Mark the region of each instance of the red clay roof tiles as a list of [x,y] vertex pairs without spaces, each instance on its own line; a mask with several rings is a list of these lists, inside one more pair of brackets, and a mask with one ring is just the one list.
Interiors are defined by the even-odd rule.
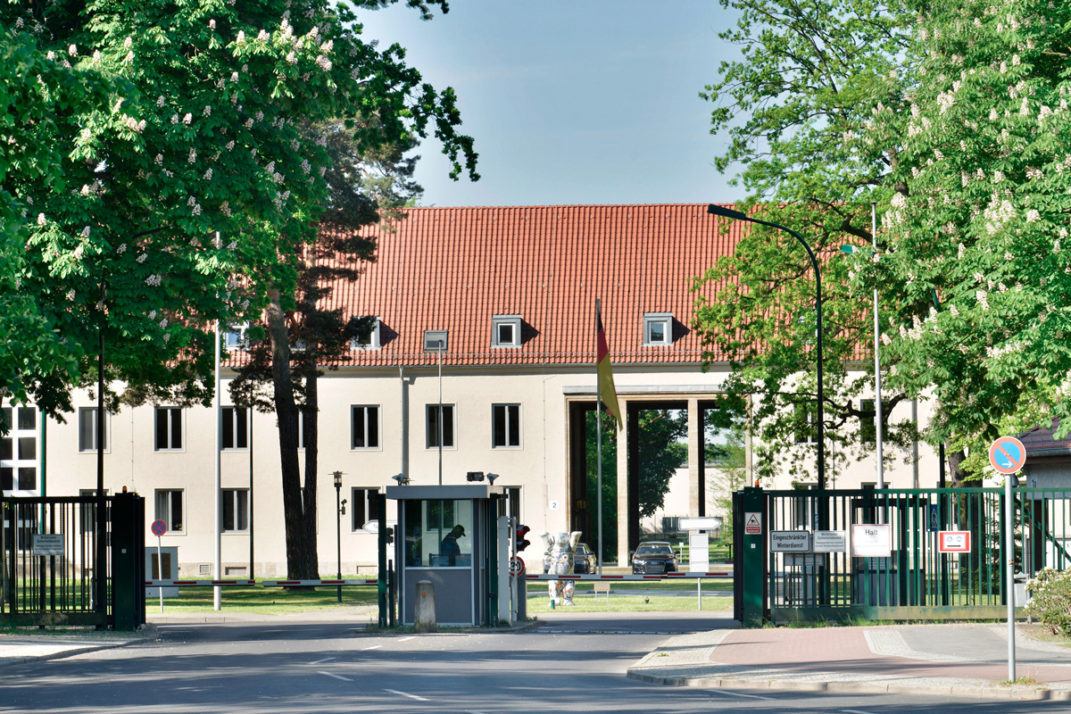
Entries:
[[[700,363],[702,350],[698,339],[688,328],[694,312],[690,281],[730,252],[744,230],[740,222],[731,222],[729,233],[721,235],[721,218],[706,214],[706,204],[653,205],[412,208],[393,227],[375,226],[366,230],[377,240],[376,259],[356,281],[338,285],[329,303],[351,315],[379,315],[382,324],[380,350],[352,351],[346,364],[365,366],[436,364],[437,354],[423,352],[424,330],[449,330],[449,348],[443,357],[444,365],[566,365],[595,363],[594,308],[599,297],[612,362],[637,364]],[[670,312],[678,324],[672,346],[644,347],[641,340],[644,313]],[[491,348],[493,315],[520,315],[524,324],[521,348]]]

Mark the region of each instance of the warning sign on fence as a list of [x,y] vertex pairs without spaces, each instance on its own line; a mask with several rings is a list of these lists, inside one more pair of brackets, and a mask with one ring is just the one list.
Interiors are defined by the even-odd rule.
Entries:
[[744,531],[746,535],[762,535],[762,516],[761,512],[745,512],[745,529]]

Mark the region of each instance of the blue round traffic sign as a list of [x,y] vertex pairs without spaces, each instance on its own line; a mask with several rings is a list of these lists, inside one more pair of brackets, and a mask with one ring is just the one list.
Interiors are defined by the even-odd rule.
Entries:
[[989,460],[994,469],[1003,474],[1009,475],[1020,471],[1026,462],[1026,448],[1020,440],[1014,437],[1006,436],[995,440],[989,450]]
[[167,532],[167,527],[166,523],[161,520],[155,520],[151,525],[151,530],[153,534],[159,537],[163,535]]

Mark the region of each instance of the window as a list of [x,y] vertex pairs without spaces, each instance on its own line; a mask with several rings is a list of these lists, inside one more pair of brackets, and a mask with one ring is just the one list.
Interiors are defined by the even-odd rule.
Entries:
[[248,342],[247,331],[249,326],[248,322],[230,326],[223,334],[223,348],[228,351],[248,349]]
[[473,509],[471,500],[405,500],[399,502],[399,511],[404,523],[404,532],[400,536],[406,565],[410,567],[419,566],[472,568],[473,535]]
[[800,444],[811,444],[816,443],[817,421],[816,406],[812,403],[806,404],[795,404],[795,410],[794,421],[795,443]]
[[445,330],[426,330],[424,333],[424,352],[431,352],[446,351],[448,348],[448,332]]
[[860,402],[860,411],[866,413],[871,413],[869,417],[864,416],[860,418],[860,438],[863,444],[876,444],[876,429],[875,422],[876,414],[875,399],[862,399]]
[[351,531],[366,529],[373,530],[378,526],[373,525],[369,528],[369,524],[376,524],[380,516],[380,504],[384,501],[376,488],[352,488],[351,493],[351,505],[352,522]]
[[157,489],[155,493],[155,519],[162,521],[167,525],[168,532],[184,532],[183,509],[183,491],[179,489]]
[[248,447],[248,408],[230,406],[222,408],[222,449],[244,449]]
[[249,517],[248,511],[249,495],[248,489],[223,489],[222,493],[223,503],[223,532],[243,532],[248,531]]
[[521,319],[519,315],[495,315],[492,319],[492,348],[516,348],[521,346]]
[[441,405],[431,404],[426,406],[427,440],[426,438],[427,448],[436,448],[440,446],[439,436],[442,434],[442,448],[450,448],[454,446],[454,405],[448,404]]
[[379,407],[374,405],[353,405],[351,409],[351,449],[370,449],[379,447]]
[[[97,432],[97,407],[81,407],[78,411],[79,446],[79,452],[95,452],[97,448],[96,440]],[[107,429],[108,421],[105,417],[104,424],[104,435],[102,447],[107,451],[108,443]]]
[[668,313],[645,313],[643,325],[643,346],[668,346],[672,344],[672,315]]
[[492,448],[507,448],[520,446],[520,404],[493,404],[492,409]]
[[177,450],[182,449],[182,409],[177,407],[156,407],[155,412],[155,450],[159,451],[166,450]]
[[520,516],[520,487],[505,487],[504,490],[506,498],[506,514],[519,522]]
[[10,491],[37,492],[38,459],[37,446],[37,409],[31,406],[0,408],[0,419],[7,434],[0,438],[0,490]]
[[361,337],[355,337],[351,339],[350,348],[353,350],[377,350],[381,348],[380,335],[380,320],[377,316],[374,320],[374,325],[371,331],[368,335]]

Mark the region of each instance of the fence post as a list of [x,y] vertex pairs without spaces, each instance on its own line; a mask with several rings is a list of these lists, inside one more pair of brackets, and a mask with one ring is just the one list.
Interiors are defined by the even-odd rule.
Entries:
[[734,520],[734,528],[737,532],[738,553],[736,561],[740,566],[740,571],[734,573],[734,578],[739,579],[737,590],[740,600],[738,610],[741,624],[746,627],[757,627],[762,625],[765,613],[766,543],[766,535],[768,528],[765,496],[761,488],[747,487],[736,493],[738,520]]

